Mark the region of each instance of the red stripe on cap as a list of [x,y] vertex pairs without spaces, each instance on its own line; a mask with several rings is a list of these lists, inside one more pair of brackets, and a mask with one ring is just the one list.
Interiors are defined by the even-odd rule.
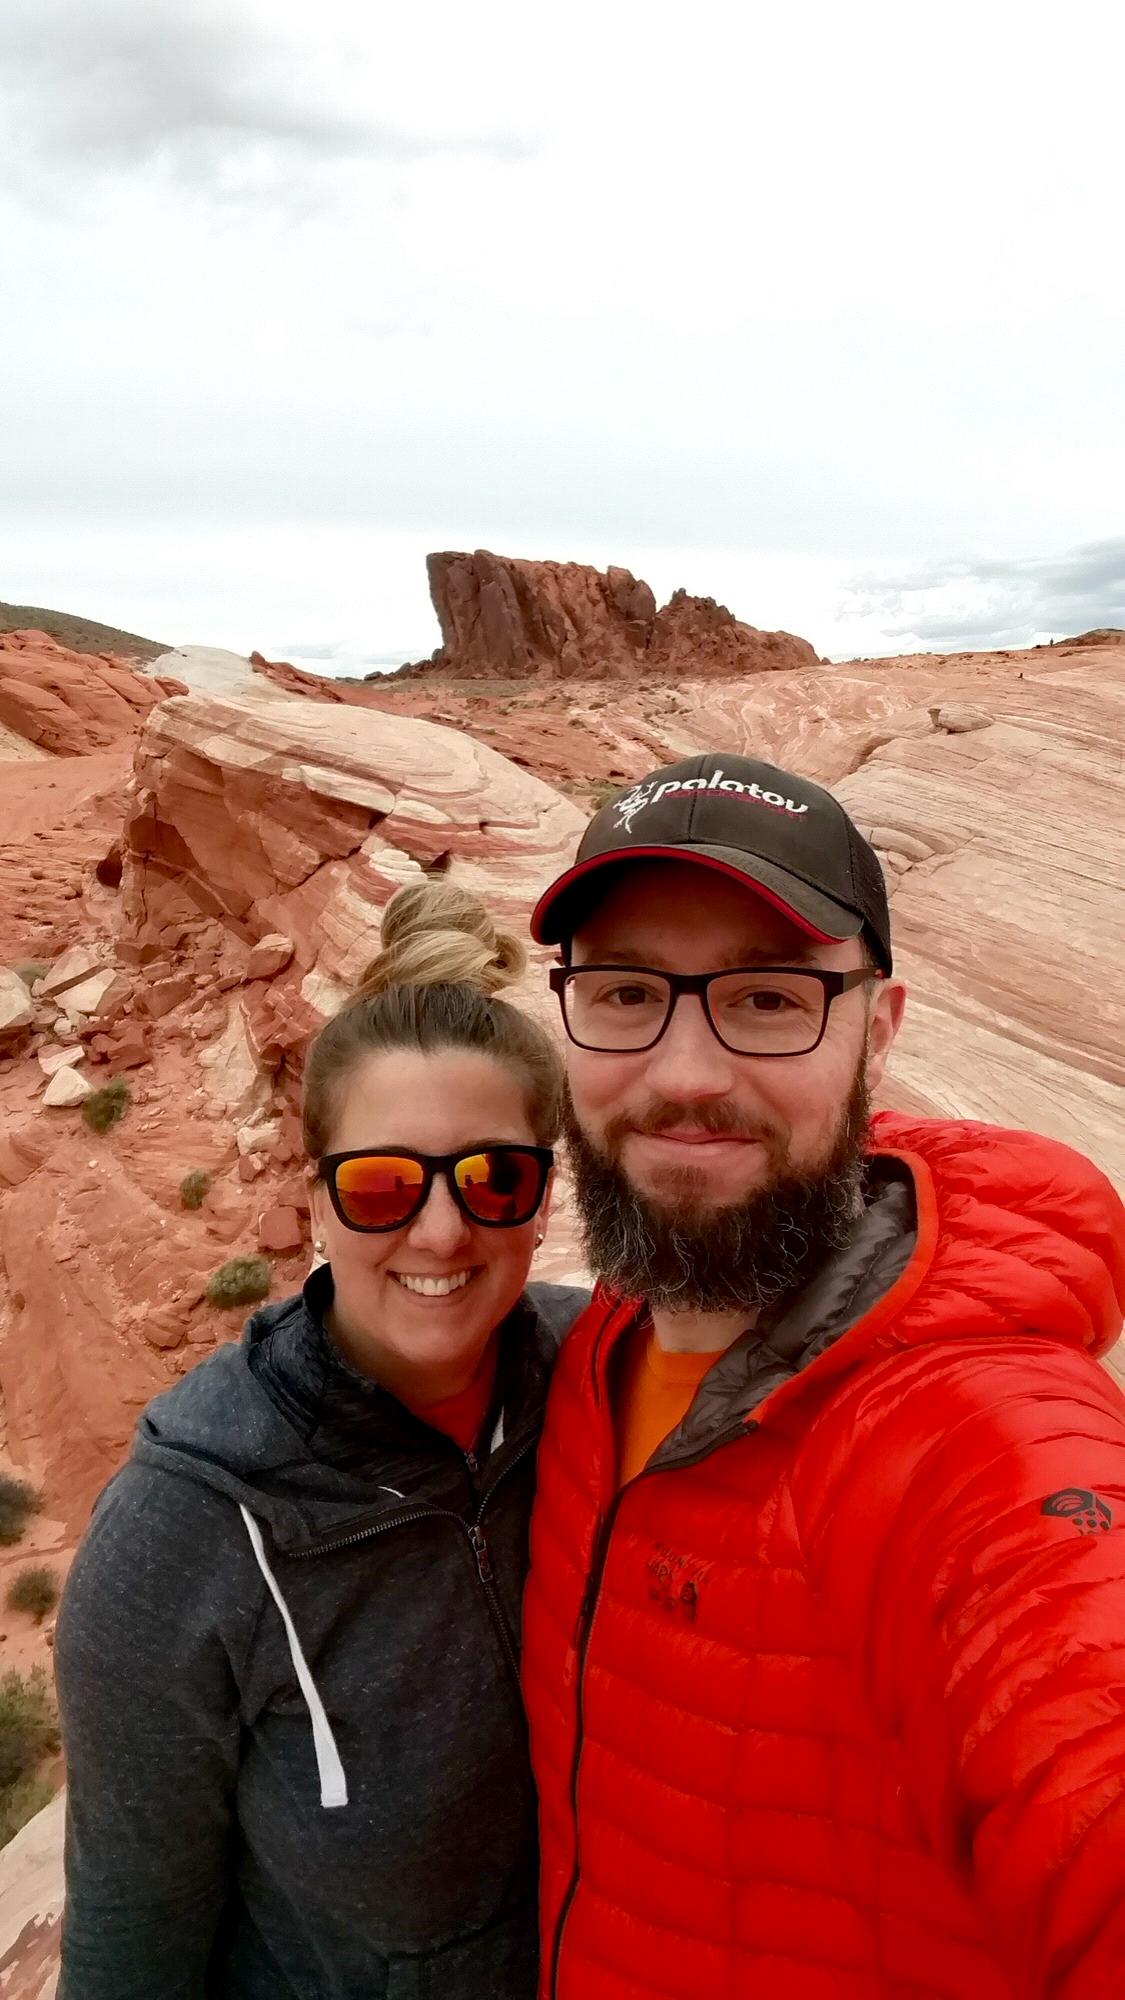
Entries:
[[668,859],[708,868],[733,880],[793,921],[801,930],[818,942],[833,943],[843,941],[818,928],[781,898],[732,865],[678,846],[645,846],[596,856],[578,864],[557,880],[540,899],[532,914],[530,928],[534,941],[544,944],[543,925],[552,908],[575,883],[601,869],[639,859]]

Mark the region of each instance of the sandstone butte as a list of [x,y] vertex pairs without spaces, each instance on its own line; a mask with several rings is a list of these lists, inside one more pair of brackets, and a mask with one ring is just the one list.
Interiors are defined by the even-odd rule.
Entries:
[[428,557],[431,594],[442,635],[442,645],[430,661],[405,670],[409,674],[487,678],[528,677],[575,679],[593,674],[614,679],[633,676],[640,670],[667,676],[690,660],[694,675],[729,675],[817,664],[817,655],[807,641],[786,633],[762,632],[741,622],[713,599],[693,597],[681,590],[659,611],[651,588],[625,568],[612,567],[603,573],[582,564],[510,560],[480,549],[471,554],[447,552]]
[[[95,1492],[122,1458],[142,1403],[240,1327],[241,1315],[205,1303],[206,1278],[229,1255],[266,1252],[277,1298],[298,1287],[310,1256],[296,1113],[303,1041],[372,953],[385,897],[420,870],[444,870],[480,888],[508,920],[523,922],[536,891],[571,851],[590,805],[659,762],[707,747],[747,751],[797,768],[835,788],[882,854],[911,1004],[883,1101],[910,1110],[1028,1125],[1083,1147],[1125,1191],[1125,1043],[1118,914],[1125,871],[1125,636],[1112,633],[1027,652],[913,657],[826,666],[811,651],[775,671],[693,672],[691,649],[670,667],[578,672],[549,657],[544,671],[499,661],[489,678],[438,669],[359,685],[319,681],[291,667],[193,648],[162,656],[124,698],[108,741],[87,728],[106,667],[20,634],[18,683],[36,686],[25,661],[38,655],[61,708],[49,748],[32,704],[10,698],[0,745],[0,971],[20,967],[29,1001],[0,1045],[0,1465],[39,1486],[46,1502],[20,1546],[3,1554],[1,1586],[31,1558],[65,1571]],[[8,2000],[48,2000],[54,1989],[62,1875],[58,1800],[11,1841],[0,1862],[0,1989]],[[70,1066],[93,1085],[123,1075],[132,1098],[121,1124],[99,1137],[75,1108],[43,1106],[51,1076]],[[0,1665],[24,1667],[48,1656],[50,1632],[9,1613],[0,1622]],[[585,573],[567,603],[620,602],[623,623],[644,622],[640,587]],[[581,1268],[565,1204],[540,1260],[545,1277]],[[546,579],[528,621],[549,634],[564,565],[520,565]],[[212,1177],[199,1209],[182,1206],[180,1183],[196,1169]],[[543,1007],[541,959],[521,997]]]

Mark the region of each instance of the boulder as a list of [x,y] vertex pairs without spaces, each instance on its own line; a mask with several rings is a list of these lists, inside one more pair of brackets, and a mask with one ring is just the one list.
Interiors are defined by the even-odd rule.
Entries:
[[282,1205],[275,1205],[262,1213],[258,1222],[258,1235],[259,1247],[264,1251],[279,1253],[298,1250],[302,1247],[305,1234],[298,1211],[294,1208]]
[[86,1051],[82,1043],[71,1043],[60,1046],[39,1048],[37,1059],[40,1068],[44,1075],[50,1078],[63,1068],[78,1063],[84,1058]]
[[295,947],[292,939],[279,934],[268,934],[259,940],[251,949],[246,967],[245,976],[246,980],[271,979],[287,967],[293,958]]
[[59,1068],[49,1079],[41,1101],[50,1108],[67,1108],[81,1104],[91,1093],[91,1085],[73,1066],[68,1065]]
[[35,1013],[31,992],[23,980],[14,971],[4,968],[0,970],[0,1037],[30,1029],[34,1023]]

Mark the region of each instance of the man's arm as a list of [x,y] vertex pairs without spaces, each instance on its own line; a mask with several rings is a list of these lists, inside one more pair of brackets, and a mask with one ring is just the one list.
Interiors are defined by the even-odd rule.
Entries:
[[1039,1340],[1018,1338],[901,1356],[896,1367],[914,1378],[869,1436],[855,1435],[852,1465],[842,1464],[833,1504],[823,1510],[814,1558],[819,1577],[848,1623],[880,1724],[902,1744],[909,1784],[935,1850],[972,1884],[1020,1993],[1046,2000],[1118,2000],[1125,1981],[1125,1401],[1107,1374],[1084,1354]]
[[56,1659],[68,1776],[67,1893],[59,2000],[203,2000],[208,1960],[229,1889],[229,1827],[239,1751],[238,1694],[214,1609],[218,1592],[230,1602],[232,1562],[241,1559],[229,1523],[230,1503],[192,1483],[130,1465],[105,1494],[70,1574],[58,1625]]

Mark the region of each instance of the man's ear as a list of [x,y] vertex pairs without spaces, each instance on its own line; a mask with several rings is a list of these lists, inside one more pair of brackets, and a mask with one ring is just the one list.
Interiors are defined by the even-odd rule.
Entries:
[[870,1010],[868,1031],[867,1080],[872,1093],[881,1082],[892,1047],[902,1024],[906,1001],[906,986],[901,979],[891,978],[877,982],[875,989],[875,998]]

